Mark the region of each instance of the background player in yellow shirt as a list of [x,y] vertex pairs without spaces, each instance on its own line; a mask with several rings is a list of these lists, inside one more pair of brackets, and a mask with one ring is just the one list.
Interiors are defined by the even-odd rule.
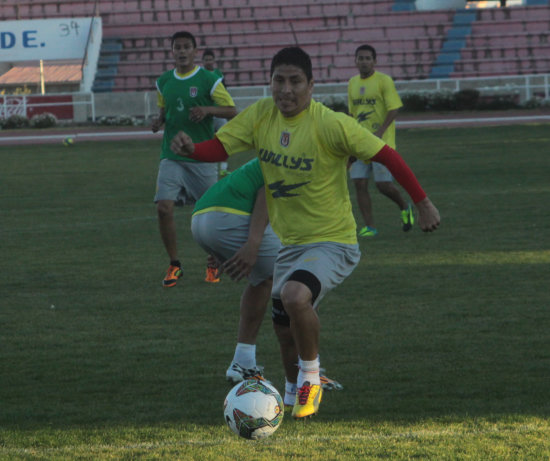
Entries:
[[[380,138],[391,147],[395,149],[395,119],[402,103],[391,77],[375,70],[376,58],[376,51],[371,45],[360,45],[355,52],[355,62],[360,74],[353,77],[348,82],[348,103],[349,113],[363,126]],[[352,163],[350,169],[350,176],[355,186],[358,206],[366,226],[360,229],[359,236],[364,237],[371,237],[377,235],[372,209],[372,204],[368,189],[368,178],[372,176],[379,191],[398,205],[401,211],[402,226],[404,231],[410,231],[414,222],[413,208],[404,200],[399,190],[393,183],[393,177],[384,165],[374,162],[366,163],[359,160]]]
[[[412,172],[397,152],[345,114],[335,112],[312,99],[313,85],[312,65],[309,55],[297,46],[281,49],[273,58],[271,64],[271,98],[262,99],[248,107],[219,130],[214,139],[196,144],[185,132],[177,133],[170,146],[175,153],[204,161],[219,162],[236,153],[253,149],[258,153],[266,190],[266,200],[270,223],[283,244],[275,263],[272,294],[273,302],[272,316],[274,328],[279,341],[286,380],[297,384],[297,393],[292,413],[296,420],[317,414],[322,396],[319,363],[320,322],[317,311],[321,299],[350,275],[359,261],[360,253],[347,183],[347,160],[350,155],[368,161],[372,159],[386,165],[411,197],[419,212],[419,225],[425,231],[434,231],[439,225],[439,213],[422,189]],[[298,355],[298,367],[289,359]]]

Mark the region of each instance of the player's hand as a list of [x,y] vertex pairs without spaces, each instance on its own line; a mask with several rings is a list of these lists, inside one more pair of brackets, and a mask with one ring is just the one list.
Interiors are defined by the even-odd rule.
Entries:
[[233,280],[238,281],[249,275],[257,259],[257,248],[251,245],[247,242],[229,259],[221,266],[221,271],[227,273]]
[[195,149],[194,143],[190,137],[185,132],[181,131],[174,136],[171,143],[170,147],[173,152],[178,155],[185,156],[189,156],[193,154]]
[[160,118],[156,118],[152,120],[151,127],[153,133],[154,133],[158,132],[163,124],[163,122]]
[[194,106],[190,111],[189,119],[192,121],[196,123],[200,122],[209,114],[205,106]]
[[438,227],[440,223],[440,215],[438,209],[436,208],[428,197],[426,197],[421,201],[416,204],[419,214],[418,223],[421,229],[425,232],[430,232],[435,231]]

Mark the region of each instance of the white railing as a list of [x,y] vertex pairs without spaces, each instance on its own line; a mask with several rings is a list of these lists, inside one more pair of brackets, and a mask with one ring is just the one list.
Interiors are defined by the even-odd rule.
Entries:
[[[395,82],[398,92],[418,92],[459,91],[465,89],[477,89],[482,95],[503,94],[518,94],[522,102],[538,97],[550,101],[550,74],[532,74],[530,75],[478,77],[454,79],[439,79],[405,80]],[[238,107],[247,106],[256,100],[270,94],[268,85],[260,87],[236,87],[228,89]],[[330,98],[347,102],[347,82],[345,83],[337,83],[315,84],[313,95],[315,99],[323,101]]]
[[[41,94],[17,95],[4,95],[0,96],[0,118],[7,118],[13,115],[20,115],[30,118],[29,113],[34,108],[51,108],[51,110],[46,110],[57,116],[55,108],[62,107],[72,107],[73,119],[80,119],[84,121],[88,119],[88,112],[93,122],[96,118],[94,94],[90,93],[66,93],[39,95]],[[64,98],[70,97],[70,100],[57,102],[46,100],[49,98],[57,98],[55,97]],[[75,114],[82,105],[85,112],[80,117],[76,117]],[[37,101],[44,100],[44,102],[33,102],[33,100]],[[89,113],[87,106],[89,106]]]
[[[115,93],[98,93],[97,97],[92,93],[71,93],[45,94],[45,98],[56,96],[71,97],[71,101],[59,102],[39,101],[40,95],[0,95],[0,118],[6,118],[14,114],[29,115],[29,108],[50,107],[54,109],[60,106],[73,106],[74,121],[96,120],[97,116],[109,115],[106,111],[113,112],[115,106],[126,111],[125,115],[148,118],[158,113],[156,91],[142,93],[144,94],[119,92]],[[532,75],[487,77],[456,79],[436,79],[396,81],[396,87],[400,93],[415,92],[458,91],[464,89],[475,88],[485,95],[517,94],[522,103],[535,97],[550,101],[550,74],[534,74]],[[261,98],[270,96],[269,86],[255,86],[253,87],[228,87],[239,111]],[[321,101],[341,101],[347,104],[347,83],[330,83],[314,85],[314,98]]]

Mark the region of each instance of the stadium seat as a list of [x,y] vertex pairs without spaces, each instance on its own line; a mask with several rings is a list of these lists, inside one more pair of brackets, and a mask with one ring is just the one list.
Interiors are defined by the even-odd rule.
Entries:
[[[317,83],[345,82],[356,72],[353,55],[356,47],[364,43],[371,43],[378,51],[378,69],[388,73],[397,79],[422,79],[435,75],[430,71],[439,66],[450,75],[468,75],[498,72],[500,59],[500,73],[550,72],[548,65],[550,6],[546,4],[519,7],[455,10],[414,11],[411,7],[395,11],[396,0],[247,0],[193,0],[191,9],[189,0],[99,0],[92,2],[81,0],[4,0],[0,5],[1,20],[89,16],[98,12],[103,18],[103,40],[120,39],[121,48],[117,53],[117,73],[112,87],[114,91],[133,91],[152,88],[158,72],[173,66],[169,37],[177,30],[187,30],[195,34],[200,51],[207,47],[215,49],[218,64],[231,85],[265,84],[271,56],[280,48],[298,43],[311,54],[315,66]],[[115,56],[103,47],[102,67],[110,67]]]

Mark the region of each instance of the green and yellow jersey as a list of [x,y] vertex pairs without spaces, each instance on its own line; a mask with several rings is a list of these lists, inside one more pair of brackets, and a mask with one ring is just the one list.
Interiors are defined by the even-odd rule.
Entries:
[[284,118],[271,98],[261,100],[245,109],[218,131],[216,135],[229,155],[246,150],[254,149],[258,154],[266,188],[266,198],[271,225],[284,245],[301,244],[329,241],[350,244],[356,243],[356,226],[352,211],[347,184],[346,166],[348,157],[352,155],[367,161],[383,148],[384,142],[364,129],[353,119],[342,113],[336,113],[320,103],[312,100],[308,108],[296,116],[289,118]]
[[180,161],[196,161],[178,156],[171,151],[170,144],[176,133],[182,130],[189,134],[194,142],[198,142],[212,139],[214,135],[213,118],[208,116],[199,123],[193,122],[189,119],[190,111],[194,106],[235,106],[233,100],[221,82],[221,78],[201,67],[196,66],[193,70],[186,74],[182,75],[175,69],[166,72],[159,77],[156,83],[158,94],[158,106],[164,109],[165,117],[164,135],[162,145],[161,158],[167,158]]
[[[383,123],[389,110],[390,111],[402,107],[402,102],[396,90],[395,85],[391,77],[385,74],[375,71],[373,75],[364,79],[357,75],[350,79],[348,85],[348,106],[350,114],[363,126],[373,133],[377,131]],[[395,124],[393,121],[385,131],[382,138],[390,147],[395,148]]]
[[213,211],[219,211],[243,215],[250,215],[253,211],[258,191],[264,186],[264,181],[260,165],[259,160],[255,158],[221,179],[207,190],[197,202],[193,211],[193,215]]

